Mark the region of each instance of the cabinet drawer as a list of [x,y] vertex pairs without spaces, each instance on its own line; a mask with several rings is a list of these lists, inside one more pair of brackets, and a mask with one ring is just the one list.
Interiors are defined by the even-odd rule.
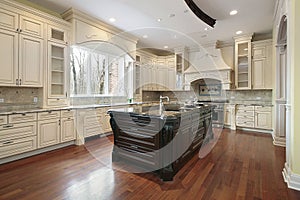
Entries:
[[84,127],[84,137],[88,137],[101,134],[102,133],[103,133],[102,129],[100,125],[100,124],[98,125]]
[[237,105],[237,110],[243,110],[250,111],[254,111],[254,106],[242,105]]
[[27,137],[13,140],[9,140],[0,142],[0,158],[2,158],[18,154],[34,150],[37,148],[37,140],[36,136],[31,136],[33,137]]
[[8,115],[8,122],[11,123],[21,123],[25,122],[36,121],[37,119],[37,113],[25,113],[21,114],[14,114]]
[[0,125],[7,124],[7,115],[2,115],[4,116],[0,116]]
[[255,106],[255,111],[269,112],[273,111],[272,110],[271,106]]
[[24,123],[12,124],[4,125],[0,126],[0,141],[2,141],[12,139],[21,138],[31,136],[36,136],[36,122],[27,122],[29,123]]
[[61,117],[64,118],[74,118],[76,115],[76,111],[74,110],[61,110]]
[[57,98],[55,99],[48,99],[48,106],[59,107],[65,106],[68,105],[67,100],[68,99],[62,98]]
[[44,120],[51,119],[55,119],[60,117],[60,111],[47,111],[45,112],[39,112],[38,115],[38,120]]
[[90,116],[85,116],[83,120],[84,122],[84,127],[94,126],[95,125],[99,125],[102,119],[102,118],[101,116],[93,115],[88,115]]
[[249,116],[253,117],[254,115],[254,111],[246,110],[238,110],[236,114],[238,116]]
[[241,122],[237,122],[236,125],[238,126],[245,127],[254,128],[254,122],[243,121]]
[[239,122],[254,122],[254,117],[252,116],[237,116],[236,121]]

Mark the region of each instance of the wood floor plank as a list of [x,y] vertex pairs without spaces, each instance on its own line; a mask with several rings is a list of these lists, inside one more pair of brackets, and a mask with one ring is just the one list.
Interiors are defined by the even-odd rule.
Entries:
[[288,199],[292,200],[300,199],[300,192],[287,188],[281,173],[285,163],[285,148],[272,145],[272,137],[267,134],[242,131],[233,131],[224,129],[211,152],[201,159],[197,154],[180,170],[171,182],[162,182],[156,174],[151,172],[143,173],[130,173],[123,169],[133,169],[121,162],[111,163],[111,157],[113,136],[93,140],[86,142],[85,146],[70,146],[17,161],[0,165],[0,199],[18,199],[41,200],[53,199],[57,200],[66,199],[74,200],[91,199],[131,199],[145,200],[170,199],[198,199],[235,200],[250,199],[283,200]]

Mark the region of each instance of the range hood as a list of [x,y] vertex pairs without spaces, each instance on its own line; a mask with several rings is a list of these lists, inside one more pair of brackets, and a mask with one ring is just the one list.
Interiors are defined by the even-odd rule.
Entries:
[[220,48],[217,48],[219,42],[215,42],[201,47],[193,48],[189,48],[189,63],[190,67],[185,71],[185,75],[184,82],[185,90],[190,90],[191,84],[193,82],[200,79],[215,79],[220,81],[222,85],[222,89],[227,90],[231,88],[232,80],[232,72],[233,72],[232,68],[224,61],[221,50]]

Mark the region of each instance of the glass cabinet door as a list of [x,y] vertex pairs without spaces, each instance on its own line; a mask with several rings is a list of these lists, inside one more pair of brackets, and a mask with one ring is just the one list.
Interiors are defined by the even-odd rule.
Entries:
[[51,99],[51,97],[55,98],[60,97],[64,97],[67,95],[65,90],[66,82],[65,78],[66,76],[65,65],[66,67],[66,59],[65,61],[66,55],[66,47],[67,46],[49,42],[49,90],[48,95]]
[[244,42],[237,42],[235,46],[235,54],[236,60],[235,58],[236,78],[236,88],[239,89],[251,89],[251,45],[251,41],[248,41]]

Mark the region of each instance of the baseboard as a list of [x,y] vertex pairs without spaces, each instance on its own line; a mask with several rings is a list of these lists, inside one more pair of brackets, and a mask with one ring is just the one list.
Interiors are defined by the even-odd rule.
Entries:
[[237,127],[237,130],[242,130],[246,131],[257,132],[269,134],[272,134],[274,132],[271,130],[267,130],[261,129],[251,128]]
[[300,175],[293,173],[287,164],[286,162],[285,165],[285,166],[282,173],[283,175],[284,181],[287,183],[288,187],[289,188],[300,191]]
[[273,144],[276,146],[286,147],[286,139],[284,138],[282,138],[274,136],[274,134],[272,134],[273,140]]
[[71,142],[68,142],[52,146],[43,148],[20,154],[13,156],[8,157],[6,158],[0,159],[0,164],[2,164],[14,161],[28,157],[43,153],[54,150],[62,148],[68,146],[73,145],[76,143],[73,141],[69,141]]

